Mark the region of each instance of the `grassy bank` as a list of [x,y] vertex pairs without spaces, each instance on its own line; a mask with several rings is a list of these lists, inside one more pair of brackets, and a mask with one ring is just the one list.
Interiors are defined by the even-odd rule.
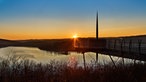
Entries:
[[115,67],[114,68],[111,64],[101,65],[97,65],[93,64],[89,67],[88,65],[85,70],[83,67],[79,67],[76,65],[72,66],[68,66],[68,63],[64,63],[55,61],[52,61],[47,64],[35,63],[37,62],[26,60],[21,61],[19,57],[9,57],[6,59],[2,59],[1,57],[0,66],[0,82],[146,82],[146,64],[139,63],[135,64],[130,64],[124,65],[120,64]]

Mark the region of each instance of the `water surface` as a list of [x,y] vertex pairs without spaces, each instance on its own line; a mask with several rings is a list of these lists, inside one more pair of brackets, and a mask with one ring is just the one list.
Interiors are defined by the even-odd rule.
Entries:
[[[69,51],[69,55],[66,55],[59,53],[52,52],[40,50],[41,49],[30,47],[6,47],[4,48],[0,48],[0,57],[5,58],[7,58],[9,56],[16,56],[20,57],[20,56],[26,59],[32,60],[36,62],[47,63],[48,63],[53,60],[61,62],[75,63],[79,63],[77,64],[82,66],[83,64],[83,55],[82,53],[70,52]],[[96,59],[96,53],[91,52],[87,52],[86,54],[85,52],[85,59],[87,64],[88,64],[92,63],[90,62],[95,63]],[[111,62],[111,60],[109,56],[107,55],[99,54],[98,57],[98,63],[103,64]],[[115,62],[119,62],[122,61],[122,58],[114,57],[112,57]],[[133,61],[129,59],[125,59],[126,62],[131,62]]]

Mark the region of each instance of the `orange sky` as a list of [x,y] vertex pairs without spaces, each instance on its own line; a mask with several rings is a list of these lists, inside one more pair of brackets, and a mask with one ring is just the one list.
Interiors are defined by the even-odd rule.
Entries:
[[68,38],[72,38],[73,34],[78,34],[79,37],[95,37],[96,33],[96,20],[95,22],[96,18],[97,11],[98,11],[99,17],[99,37],[114,37],[125,36],[138,35],[142,35],[146,34],[146,22],[145,24],[146,18],[146,1],[144,0],[62,0],[10,0],[0,0],[0,38],[16,40],[14,39],[49,39]]
[[[27,19],[12,21],[6,23],[2,23],[1,22],[0,27],[2,27],[0,31],[0,38],[11,39],[45,39],[64,38],[71,38],[74,34],[78,34],[79,37],[95,37],[95,32],[96,28],[95,23],[95,18],[91,19],[82,20],[62,19],[50,19],[52,20],[44,19]],[[143,21],[124,21],[122,18],[122,21],[117,19],[103,19],[99,20],[99,37],[114,37],[123,36],[138,35],[142,35],[146,33],[146,26]]]

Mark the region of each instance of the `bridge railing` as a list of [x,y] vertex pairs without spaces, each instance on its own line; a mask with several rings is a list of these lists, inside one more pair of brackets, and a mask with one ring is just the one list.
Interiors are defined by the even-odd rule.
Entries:
[[94,49],[92,48],[96,49],[103,48],[111,50],[116,50],[122,52],[134,53],[139,54],[146,54],[146,40],[144,39],[140,39],[134,38],[130,39],[132,38],[111,38],[101,39],[97,40],[97,39],[86,38],[84,39],[76,39],[74,43],[74,47],[77,48],[83,48]]
[[119,38],[117,39],[107,39],[107,43],[106,48],[108,49],[117,50],[121,51],[134,53],[141,54],[146,54],[146,41],[142,39],[131,39]]
[[105,48],[106,46],[106,39],[101,39],[97,40],[96,38],[79,38],[81,39],[76,39],[74,42],[74,47],[77,48],[83,48],[94,49]]

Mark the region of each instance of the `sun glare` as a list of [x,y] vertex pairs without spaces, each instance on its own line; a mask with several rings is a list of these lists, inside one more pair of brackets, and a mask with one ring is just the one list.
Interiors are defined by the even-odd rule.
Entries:
[[73,34],[73,38],[78,38],[78,35],[76,33],[74,36]]

